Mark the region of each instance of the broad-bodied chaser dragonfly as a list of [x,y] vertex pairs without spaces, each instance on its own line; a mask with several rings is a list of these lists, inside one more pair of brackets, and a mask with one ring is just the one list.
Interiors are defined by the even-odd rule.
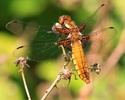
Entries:
[[[93,47],[94,44],[92,44],[90,43],[94,40],[98,42],[100,42],[100,47],[97,49],[101,50],[99,49],[105,46],[104,45],[108,43],[115,35],[115,30],[113,27],[109,27],[93,32],[89,33],[91,34],[86,34],[82,33],[82,32],[90,21],[96,14],[101,8],[105,6],[105,4],[102,4],[81,26],[77,26],[74,21],[72,21],[71,17],[67,15],[64,15],[60,16],[58,22],[53,25],[52,28],[52,33],[50,31],[42,33],[40,33],[44,28],[43,26],[39,26],[38,29],[37,36],[36,34],[36,39],[34,39],[32,44],[31,45],[31,50],[29,54],[27,54],[28,58],[32,60],[42,60],[42,58],[49,57],[50,57],[50,53],[51,51],[53,55],[58,56],[59,53],[57,53],[62,51],[60,50],[58,50],[60,45],[61,45],[67,50],[71,52],[71,57],[75,66],[75,68],[79,76],[82,80],[88,84],[89,82],[90,84],[90,75],[88,67],[86,58],[85,57],[85,53],[86,49]],[[12,32],[16,33],[16,28],[18,25],[22,25],[24,27],[19,29],[21,29],[21,32],[25,30],[26,23],[18,21],[12,21],[7,24],[6,28]],[[14,54],[18,51],[27,47],[27,45],[23,45],[16,48],[16,51],[15,49]],[[107,36],[109,36],[108,38],[104,38]],[[56,33],[57,34],[53,34],[54,33]],[[101,37],[98,36],[100,35]],[[60,38],[62,39],[59,39]],[[90,46],[87,46],[88,45]]]

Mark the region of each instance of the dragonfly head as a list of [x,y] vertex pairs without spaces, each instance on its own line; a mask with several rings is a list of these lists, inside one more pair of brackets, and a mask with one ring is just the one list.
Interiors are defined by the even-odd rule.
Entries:
[[60,16],[58,21],[61,25],[62,24],[66,21],[70,21],[69,22],[72,20],[70,16],[68,15],[63,15],[61,16]]
[[69,29],[76,28],[76,26],[74,22],[75,21],[72,21],[71,17],[68,15],[63,15],[61,16],[60,16],[58,21],[60,25],[63,25],[61,26],[65,27]]

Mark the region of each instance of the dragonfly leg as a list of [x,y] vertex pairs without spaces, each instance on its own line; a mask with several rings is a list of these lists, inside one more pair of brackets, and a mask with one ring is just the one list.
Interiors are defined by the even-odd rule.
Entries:
[[64,68],[69,64],[70,60],[65,51],[64,47],[61,45],[60,45],[62,49],[64,60],[65,61]]

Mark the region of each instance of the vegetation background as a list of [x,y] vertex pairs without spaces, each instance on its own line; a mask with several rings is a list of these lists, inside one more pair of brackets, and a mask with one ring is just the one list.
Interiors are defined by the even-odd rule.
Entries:
[[[107,11],[105,11],[105,17],[103,12],[99,14],[99,18],[103,18],[103,27],[111,26],[116,27],[117,33],[110,50],[109,49],[107,54],[104,50],[103,55],[98,55],[99,57],[107,55],[108,57],[103,64],[103,67],[100,75],[95,75],[97,74],[92,73],[91,78],[91,84],[86,84],[81,80],[76,80],[72,77],[71,83],[68,88],[62,85],[67,85],[66,81],[61,82],[61,84],[58,88],[53,90],[47,99],[50,100],[119,100],[125,100],[124,89],[125,91],[125,25],[124,27],[125,21],[125,11],[124,0],[118,1],[120,0],[0,0],[0,100],[9,100],[10,98],[13,100],[27,100],[27,98],[20,73],[18,72],[20,67],[16,67],[13,63],[15,59],[12,54],[13,50],[18,46],[27,41],[23,40],[20,42],[20,39],[17,35],[10,32],[5,27],[8,22],[14,19],[18,19],[27,22],[32,22],[40,24],[52,26],[57,20],[60,15],[70,15],[77,24],[79,25],[89,16],[94,12],[96,8],[100,6],[103,3],[107,4]],[[38,63],[33,62],[29,62],[30,68],[25,68],[25,73],[28,86],[31,96],[32,100],[39,100],[43,95],[46,89],[49,87],[56,77],[61,67],[57,69],[55,61],[58,59],[54,59],[50,64],[47,58],[44,62]],[[90,30],[92,30],[94,26],[96,26],[98,20],[98,16],[95,20],[95,23],[90,24]],[[62,66],[63,62],[59,65]]]

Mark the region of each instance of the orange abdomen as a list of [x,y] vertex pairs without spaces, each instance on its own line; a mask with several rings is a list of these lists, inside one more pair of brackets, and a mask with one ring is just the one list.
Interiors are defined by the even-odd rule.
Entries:
[[81,46],[81,41],[78,40],[78,41],[73,42],[72,45],[72,56],[73,62],[75,66],[77,72],[80,78],[88,84],[89,82],[90,84],[90,76],[86,61],[84,52],[83,51],[82,44]]

